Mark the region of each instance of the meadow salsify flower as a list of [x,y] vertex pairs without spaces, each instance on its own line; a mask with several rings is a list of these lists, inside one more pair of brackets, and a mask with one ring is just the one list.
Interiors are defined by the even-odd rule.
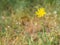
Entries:
[[38,16],[37,17],[41,18],[39,17],[43,17],[46,13],[45,8],[40,8],[34,13]]

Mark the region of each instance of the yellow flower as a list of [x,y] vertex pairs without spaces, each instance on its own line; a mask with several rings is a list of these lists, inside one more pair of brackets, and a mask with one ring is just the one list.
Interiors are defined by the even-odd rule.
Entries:
[[36,11],[36,15],[39,17],[42,17],[46,14],[45,9],[46,8],[41,8]]

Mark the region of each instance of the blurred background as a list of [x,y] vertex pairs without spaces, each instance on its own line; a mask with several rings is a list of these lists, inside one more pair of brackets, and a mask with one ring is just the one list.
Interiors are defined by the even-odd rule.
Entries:
[[[60,0],[0,0],[0,45],[60,45]],[[45,8],[47,14],[41,18],[38,18],[35,13],[40,7],[41,9],[41,7]]]

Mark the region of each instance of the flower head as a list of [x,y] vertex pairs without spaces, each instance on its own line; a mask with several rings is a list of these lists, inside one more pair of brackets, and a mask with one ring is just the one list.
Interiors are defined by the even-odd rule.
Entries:
[[42,17],[46,14],[45,9],[46,8],[40,8],[36,11],[36,15],[39,17]]

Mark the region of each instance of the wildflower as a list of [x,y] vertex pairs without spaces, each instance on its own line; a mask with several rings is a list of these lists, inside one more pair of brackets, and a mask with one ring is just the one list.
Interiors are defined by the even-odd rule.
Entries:
[[52,12],[55,14],[57,14],[57,11]]
[[7,27],[10,28],[10,26]]
[[39,17],[43,17],[46,13],[44,8],[41,8],[36,11],[36,15]]

